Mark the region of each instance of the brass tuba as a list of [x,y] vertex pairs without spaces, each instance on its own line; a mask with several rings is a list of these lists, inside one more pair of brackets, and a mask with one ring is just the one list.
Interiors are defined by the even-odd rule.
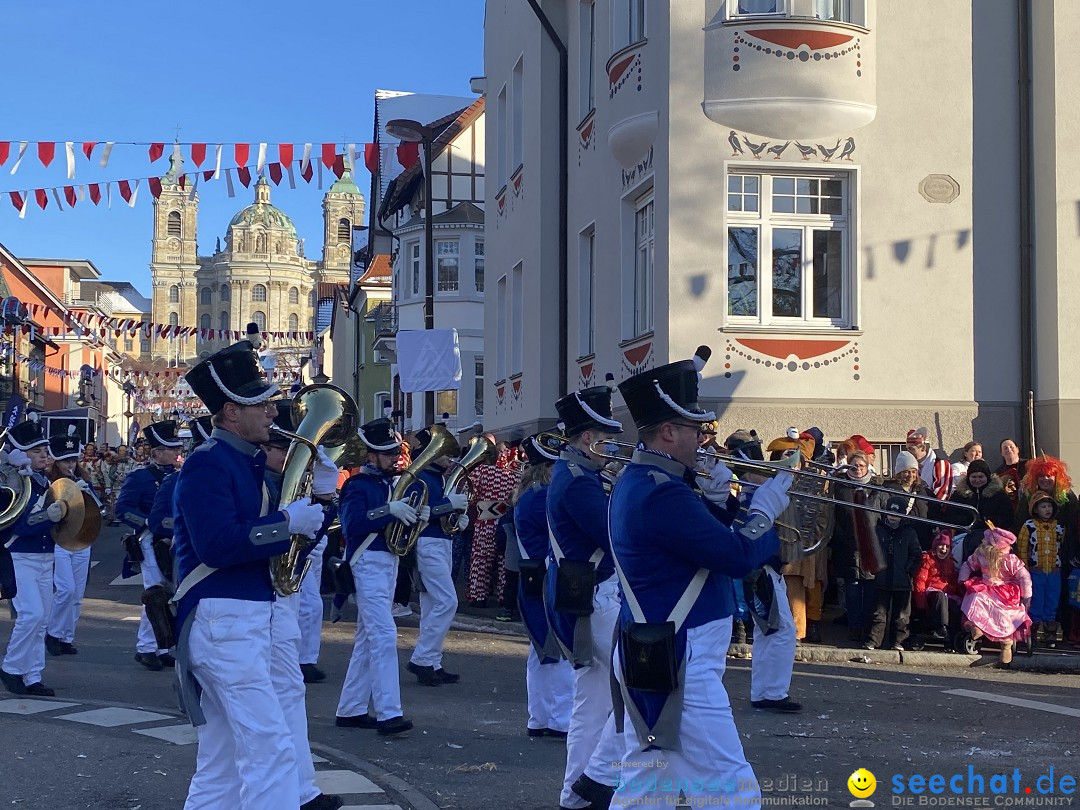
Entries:
[[[403,500],[409,495],[408,503],[417,509],[427,505],[429,496],[428,487],[419,477],[419,473],[437,459],[445,455],[454,455],[458,449],[458,443],[452,434],[443,425],[434,425],[429,428],[431,439],[427,446],[398,477],[389,500]],[[393,520],[384,530],[384,539],[390,551],[399,556],[405,556],[412,550],[426,524],[419,520],[411,527],[407,527],[399,521]],[[416,484],[420,489],[409,494],[408,490]]]
[[[350,395],[338,387],[327,384],[314,384],[301,389],[292,399],[292,420],[297,429],[293,433],[271,425],[271,431],[288,437],[291,441],[284,465],[279,508],[283,508],[294,501],[311,496],[312,471],[320,444],[329,449],[344,446],[349,439],[356,434],[359,422],[358,408]],[[299,565],[300,556],[315,542],[303,535],[293,534],[289,552],[270,559],[270,572],[276,592],[283,597],[297,593],[310,565],[310,559]]]
[[[15,467],[5,463],[0,469],[0,530],[6,529],[15,524],[25,511],[30,502],[32,489],[29,477],[20,475]],[[5,428],[0,434],[0,447],[6,438],[8,432]]]
[[[468,449],[464,457],[453,462],[454,468],[446,479],[443,491],[447,494],[459,491],[459,486],[466,495],[469,488],[467,475],[476,467],[482,464],[493,464],[497,456],[495,445],[486,436],[480,435],[472,438],[469,443]],[[458,512],[453,512],[441,518],[441,527],[446,534],[455,534],[459,532],[458,523]]]

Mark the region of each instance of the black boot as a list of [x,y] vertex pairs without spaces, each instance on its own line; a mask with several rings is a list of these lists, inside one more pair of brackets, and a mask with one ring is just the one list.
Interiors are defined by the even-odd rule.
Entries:
[[47,633],[45,636],[45,646],[48,653],[54,656],[59,656],[64,654],[64,642],[57,638]]
[[407,665],[407,670],[416,676],[419,683],[423,685],[432,686],[438,686],[443,683],[432,666],[419,666],[410,661]]
[[571,787],[572,791],[583,799],[590,802],[594,807],[603,808],[609,807],[616,788],[595,781],[583,773]]

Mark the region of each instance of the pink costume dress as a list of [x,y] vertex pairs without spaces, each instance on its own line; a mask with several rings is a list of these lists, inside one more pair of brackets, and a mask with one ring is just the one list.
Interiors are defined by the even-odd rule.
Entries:
[[1030,574],[1019,558],[1013,553],[1004,554],[1001,563],[1001,579],[992,579],[985,569],[986,562],[980,550],[971,555],[961,566],[958,580],[968,587],[960,608],[969,622],[983,632],[987,638],[993,641],[1020,641],[1027,638],[1031,623],[1021,599],[1031,597],[1032,590]]

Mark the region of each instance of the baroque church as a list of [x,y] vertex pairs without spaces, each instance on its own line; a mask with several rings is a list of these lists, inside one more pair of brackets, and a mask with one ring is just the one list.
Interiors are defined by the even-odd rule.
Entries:
[[[352,257],[353,226],[363,222],[366,201],[347,170],[329,189],[323,199],[324,242],[321,260],[308,259],[291,218],[271,203],[271,187],[264,175],[254,185],[254,202],[238,212],[229,223],[223,244],[219,238],[212,256],[199,256],[197,246],[198,195],[178,184],[182,161],[177,161],[161,179],[162,192],[154,202],[152,257],[152,319],[154,323],[243,332],[250,321],[266,332],[313,332],[320,284],[348,284]],[[171,365],[189,365],[234,341],[230,339],[162,338],[155,335],[151,349],[152,360],[163,359]]]

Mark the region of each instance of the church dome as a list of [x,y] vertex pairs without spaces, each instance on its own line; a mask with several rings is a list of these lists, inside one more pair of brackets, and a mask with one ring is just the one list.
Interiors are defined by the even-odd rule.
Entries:
[[268,229],[279,229],[287,231],[294,239],[297,235],[296,227],[290,218],[278,208],[270,203],[270,186],[265,177],[260,177],[255,186],[256,202],[238,212],[229,223],[228,232],[236,226],[244,228],[260,225]]

